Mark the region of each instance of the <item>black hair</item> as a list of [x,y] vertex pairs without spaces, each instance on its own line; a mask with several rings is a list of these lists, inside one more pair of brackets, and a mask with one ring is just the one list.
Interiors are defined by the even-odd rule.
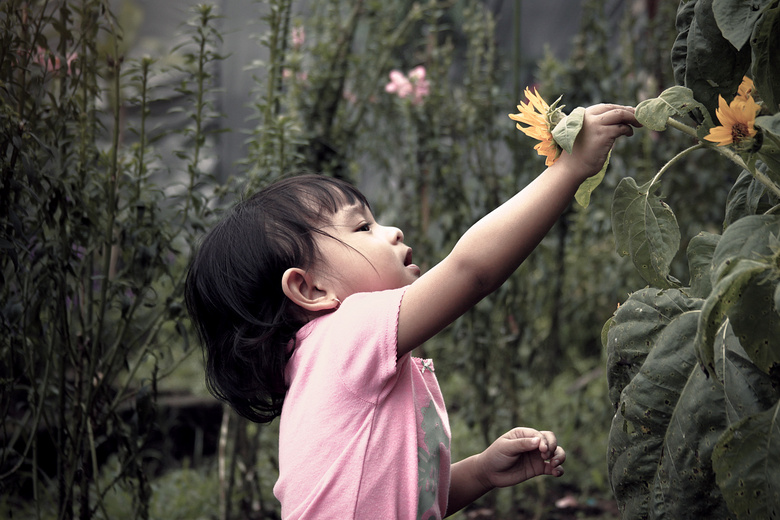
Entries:
[[191,262],[185,284],[185,302],[203,347],[207,387],[214,396],[230,404],[237,413],[255,422],[268,423],[280,414],[286,391],[285,368],[294,347],[295,335],[307,321],[295,304],[284,295],[281,282],[283,274],[289,267],[308,269],[319,256],[314,234],[326,234],[320,229],[341,207],[358,204],[371,208],[362,193],[347,182],[323,175],[305,174],[278,181],[239,203],[204,237]]

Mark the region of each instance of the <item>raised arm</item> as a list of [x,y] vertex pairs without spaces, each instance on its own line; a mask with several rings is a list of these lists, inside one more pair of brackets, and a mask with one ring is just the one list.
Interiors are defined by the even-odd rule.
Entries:
[[570,202],[582,182],[600,170],[617,137],[633,135],[632,126],[638,126],[631,107],[612,105],[596,105],[586,110],[583,126],[571,154],[563,152],[557,161],[520,192],[477,222],[462,237],[448,256],[410,286],[401,305],[398,338],[398,357],[418,346],[441,330],[506,281],[544,237]]

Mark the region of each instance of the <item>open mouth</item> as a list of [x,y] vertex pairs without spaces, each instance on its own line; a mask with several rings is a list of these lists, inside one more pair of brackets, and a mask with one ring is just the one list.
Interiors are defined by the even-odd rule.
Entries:
[[404,261],[404,266],[408,266],[412,264],[413,263],[412,256],[412,250],[410,247],[407,251]]

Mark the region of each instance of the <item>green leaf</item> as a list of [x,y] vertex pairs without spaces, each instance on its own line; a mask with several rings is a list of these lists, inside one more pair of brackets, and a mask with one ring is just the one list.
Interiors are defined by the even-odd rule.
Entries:
[[[607,462],[612,485],[622,518],[732,518],[719,488],[713,485],[712,455],[720,437],[729,425],[767,408],[778,398],[770,378],[753,366],[730,328],[726,327],[717,344],[718,378],[708,378],[697,363],[693,342],[699,320],[697,308],[703,300],[686,298],[680,291],[655,291],[657,307],[669,310],[672,301],[681,307],[667,320],[647,320],[643,311],[653,308],[653,293],[648,289],[630,297],[643,300],[643,305],[621,316],[621,311],[629,302],[619,309],[615,317],[625,331],[634,330],[633,334],[619,333],[615,326],[609,330],[609,350],[619,352],[633,344],[651,342],[649,350],[641,367],[622,391],[610,432]],[[655,323],[649,336],[646,331],[648,321]]]
[[633,293],[616,311],[613,317],[609,320],[604,345],[607,350],[607,377],[610,401],[616,409],[622,391],[639,371],[656,338],[671,321],[684,312],[699,309],[703,303],[702,299],[688,297],[685,293],[677,289],[665,290],[647,288]]
[[556,125],[552,132],[553,138],[560,147],[567,152],[571,154],[578,134],[582,127],[584,119],[585,111],[584,107],[577,107]]
[[610,480],[623,518],[728,518],[726,506],[716,489],[713,494],[709,454],[725,424],[724,399],[715,381],[706,378],[697,364],[692,344],[698,321],[698,311],[692,310],[680,313],[657,335],[642,367],[624,390],[610,431],[608,457]]
[[[765,139],[768,137],[770,141],[774,146],[775,150],[780,144],[780,113],[767,116],[761,116],[756,118],[755,126],[761,128],[765,134]],[[771,146],[770,143],[764,143],[762,149],[767,146]]]
[[[739,301],[747,287],[760,275],[766,272],[768,267],[766,263],[745,259],[736,260],[726,275],[720,278],[705,302],[700,317],[700,321],[696,338],[696,350],[700,362],[709,375],[713,375],[715,371],[714,361],[715,355],[713,347],[716,335],[723,332],[724,326],[724,319],[729,309]],[[721,242],[725,240],[725,235]]]
[[757,157],[768,167],[767,175],[780,186],[780,112],[771,116],[762,116],[757,118],[755,126],[761,129],[763,137],[763,142]]
[[761,215],[742,218],[727,228],[716,248],[712,259],[711,282],[715,288],[708,298],[702,310],[702,320],[697,338],[697,348],[702,364],[711,372],[713,356],[712,343],[725,318],[729,319],[746,352],[757,366],[767,374],[775,364],[780,364],[780,345],[775,339],[780,336],[780,316],[772,310],[775,290],[780,276],[780,268],[775,264],[772,243],[780,233],[780,215]]
[[649,192],[654,188],[647,183],[639,187],[633,178],[623,178],[615,191],[612,207],[612,220],[617,252],[622,256],[630,256],[635,266],[643,277],[649,284],[662,288],[678,287],[680,283],[669,275],[670,265],[679,248],[680,231],[673,211],[655,195]]
[[718,96],[722,95],[725,99],[731,99],[735,95],[740,84],[751,63],[751,51],[749,47],[743,47],[739,52],[721,33],[716,22],[712,7],[712,0],[698,0],[694,7],[694,17],[691,23],[688,36],[684,85],[692,90],[695,98],[705,106],[710,114],[714,114],[718,101]]
[[678,7],[676,18],[676,27],[678,34],[671,50],[671,59],[675,81],[679,85],[685,85],[687,49],[690,27],[693,21],[694,15],[694,9],[696,4],[696,0],[682,0]]
[[775,366],[780,368],[780,317],[774,309],[774,296],[777,286],[777,271],[772,275],[770,266],[767,261],[766,275],[755,279],[755,283],[751,283],[745,287],[739,299],[728,312],[730,323],[745,350],[755,365],[761,370],[768,374]]
[[575,199],[583,208],[587,208],[589,204],[591,194],[602,182],[609,164],[611,156],[611,151],[610,151],[606,160],[600,171],[595,175],[588,178],[580,185],[575,195]]
[[738,259],[748,259],[760,261],[773,254],[770,244],[772,237],[780,235],[780,215],[755,215],[743,218],[734,223],[725,231],[713,257],[712,283],[716,284],[728,271]]
[[721,237],[720,235],[705,232],[701,232],[690,240],[687,250],[687,255],[689,267],[691,295],[696,297],[705,298],[711,292],[712,288],[710,276],[710,269],[713,256],[716,247]]
[[765,192],[765,186],[753,176],[750,172],[743,170],[739,177],[730,191],[727,198],[725,216],[723,225],[725,229],[736,221],[746,216],[755,215],[761,198]]
[[730,427],[721,438],[713,451],[712,460],[717,482],[730,509],[739,519],[776,518],[780,515],[780,400],[770,408],[746,418]]
[[780,4],[775,0],[774,5],[771,9],[765,9],[756,25],[752,34],[751,46],[752,56],[752,73],[755,87],[759,94],[766,108],[772,113],[778,112],[780,104],[780,52],[776,49],[780,49]]
[[700,109],[704,115],[709,127],[713,126],[711,116],[705,107],[694,99],[692,91],[686,87],[675,86],[665,90],[656,98],[644,100],[637,105],[635,115],[638,121],[645,127],[651,130],[658,131],[666,131],[668,118],[675,116],[683,116],[695,109]]
[[726,382],[719,387],[726,397],[726,414],[729,425],[735,423],[749,416],[762,411],[773,405],[780,395],[779,390],[774,386],[772,378],[758,368],[752,361],[743,348],[731,327],[724,327],[724,333],[716,338],[715,347],[715,360],[716,374],[718,381]]
[[738,51],[749,41],[755,25],[764,10],[777,0],[756,0],[749,2],[738,0],[714,0],[712,8],[718,27],[723,35]]

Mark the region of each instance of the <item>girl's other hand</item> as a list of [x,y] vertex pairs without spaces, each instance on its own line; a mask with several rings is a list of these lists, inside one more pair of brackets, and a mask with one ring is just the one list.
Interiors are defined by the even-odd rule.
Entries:
[[479,455],[482,469],[480,473],[484,485],[490,488],[511,486],[540,475],[552,475],[558,477],[562,476],[564,472],[562,465],[566,458],[565,452],[557,443],[557,439],[554,433],[549,431],[541,432],[531,428],[518,427],[501,436]]

